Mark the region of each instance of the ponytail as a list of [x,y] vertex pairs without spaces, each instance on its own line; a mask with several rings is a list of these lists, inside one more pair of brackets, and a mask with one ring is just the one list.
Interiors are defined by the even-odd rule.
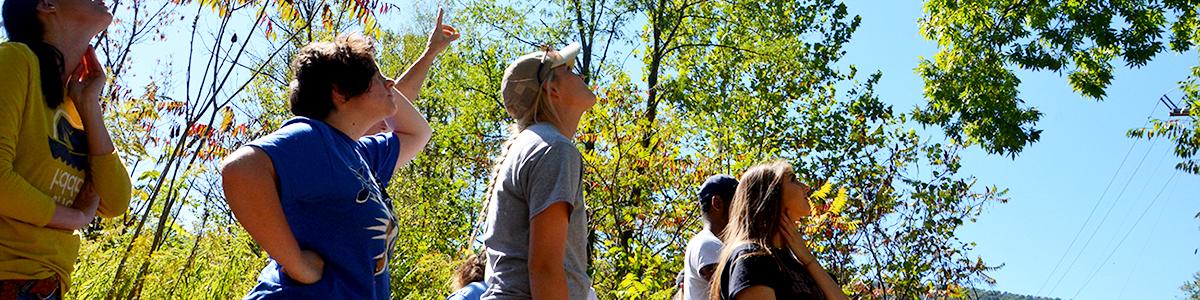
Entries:
[[506,140],[503,142],[502,149],[493,166],[491,172],[488,187],[486,190],[485,197],[480,208],[480,212],[472,228],[469,238],[463,248],[464,253],[476,239],[484,224],[486,211],[494,197],[497,181],[503,165],[509,154],[509,151],[518,134],[532,124],[513,123],[508,126],[508,134]]

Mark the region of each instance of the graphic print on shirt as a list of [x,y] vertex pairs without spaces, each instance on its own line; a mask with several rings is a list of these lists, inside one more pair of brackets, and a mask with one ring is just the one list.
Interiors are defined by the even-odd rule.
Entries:
[[60,109],[55,112],[54,121],[53,135],[48,138],[50,152],[53,157],[80,171],[86,170],[88,166],[88,158],[86,153],[88,149],[86,134],[83,130],[76,128],[70,124],[64,111]]
[[[60,109],[55,112],[52,134],[48,139],[49,149],[52,157],[79,171],[84,171],[88,169],[88,160],[87,153],[88,147],[86,133],[82,130],[76,128],[70,124],[64,111]],[[73,204],[74,198],[83,182],[83,178],[63,170],[57,170],[51,188],[55,190],[52,198],[56,203],[69,206]]]
[[364,204],[370,202],[379,205],[384,217],[373,219],[379,223],[363,228],[376,234],[372,236],[372,240],[384,240],[386,246],[382,249],[380,253],[373,257],[376,263],[374,275],[381,275],[386,269],[390,258],[389,251],[393,247],[398,235],[395,222],[396,218],[390,208],[389,203],[391,199],[380,189],[381,185],[375,180],[374,176],[364,176],[364,174],[372,174],[369,169],[366,170],[353,170],[362,186],[355,200],[356,204]]

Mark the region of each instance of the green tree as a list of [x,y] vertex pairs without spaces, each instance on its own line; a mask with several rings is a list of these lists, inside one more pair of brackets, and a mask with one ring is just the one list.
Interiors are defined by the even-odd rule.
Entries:
[[983,300],[1059,300],[1059,298],[1052,298],[1032,296],[1016,294],[1005,292],[987,290],[973,289],[962,299]]
[[[913,113],[916,120],[941,127],[947,136],[964,145],[978,144],[989,153],[1015,156],[1027,145],[1038,141],[1041,130],[1035,126],[1042,113],[1017,95],[1020,80],[1014,70],[1066,72],[1069,85],[1077,92],[1090,99],[1102,100],[1113,77],[1114,63],[1122,63],[1131,68],[1143,67],[1157,55],[1167,51],[1183,53],[1200,49],[1200,2],[1191,0],[1088,1],[1021,0],[1009,1],[985,1],[929,0],[924,3],[925,14],[919,22],[923,36],[937,42],[939,50],[932,59],[923,59],[917,71],[924,79],[927,103]],[[1184,118],[1173,120],[1154,119],[1152,127],[1131,129],[1127,135],[1138,138],[1166,137],[1176,142],[1175,154],[1181,159],[1176,168],[1195,174],[1200,174],[1197,152],[1200,148],[1200,90],[1200,65],[1192,67],[1192,74],[1179,82],[1182,106],[1190,107]]]
[[[601,298],[667,298],[687,240],[700,227],[693,189],[705,176],[719,172],[735,174],[752,164],[775,157],[792,161],[800,174],[821,191],[815,198],[824,208],[807,229],[840,282],[856,297],[961,295],[970,284],[990,281],[985,273],[992,268],[968,254],[973,244],[954,238],[953,229],[979,215],[988,204],[1003,201],[1004,189],[975,187],[973,178],[959,174],[958,146],[933,143],[905,127],[911,116],[897,113],[872,92],[880,74],[860,78],[855,68],[836,68],[859,21],[836,1],[616,1],[596,17],[592,9],[606,5],[604,1],[469,3],[467,10],[496,44],[522,43],[527,51],[542,41],[604,40],[593,45],[589,80],[598,86],[599,104],[586,116],[579,139],[586,160],[585,187],[594,234],[592,275]],[[604,64],[603,55],[623,43],[637,45],[629,55],[640,62],[641,79],[632,77],[623,63]],[[602,32],[602,40],[588,34]]]
[[[100,222],[85,230],[79,265],[73,275],[74,286],[67,297],[90,299],[130,299],[143,297],[158,299],[196,299],[235,298],[249,289],[266,256],[234,221],[224,204],[214,163],[235,147],[277,127],[280,120],[263,117],[262,111],[279,111],[280,102],[251,108],[241,105],[248,99],[279,100],[269,88],[260,88],[269,82],[269,73],[286,64],[288,50],[313,38],[310,24],[319,17],[342,16],[365,24],[368,31],[373,30],[374,2],[349,2],[334,8],[284,1],[186,1],[156,2],[132,1],[112,4],[118,21],[98,39],[98,48],[103,55],[112,80],[104,104],[114,139],[136,182],[131,211],[121,218]],[[149,64],[153,62],[133,60],[134,53],[165,43],[164,27],[188,21],[192,24],[185,54],[184,73],[173,67],[175,63],[159,61],[165,68],[151,69],[154,74],[130,74],[133,64]],[[135,76],[150,77],[148,85],[131,86]],[[328,32],[343,22],[316,23]],[[281,26],[286,35],[277,34]],[[282,71],[275,78],[286,76]]]
[[[806,229],[817,252],[846,290],[857,298],[961,297],[973,284],[992,282],[985,272],[993,268],[970,254],[974,244],[956,238],[955,229],[983,213],[990,203],[1004,202],[1004,189],[977,186],[972,176],[960,173],[959,144],[937,142],[908,128],[914,115],[897,112],[872,90],[882,74],[863,75],[840,60],[860,20],[838,1],[658,0],[576,0],[568,1],[469,1],[452,6],[450,22],[463,31],[463,38],[438,59],[416,104],[436,131],[427,149],[395,175],[389,189],[402,227],[390,268],[396,298],[424,299],[445,297],[451,270],[466,254],[476,250],[483,195],[508,122],[497,92],[504,69],[511,60],[543,43],[583,42],[582,64],[599,97],[597,106],[586,116],[578,139],[587,169],[584,181],[591,222],[592,276],[601,299],[666,299],[670,294],[686,241],[700,227],[694,187],[709,173],[737,174],[751,164],[774,158],[788,159],[815,191],[816,212]],[[134,32],[153,37],[153,28],[110,32],[114,93],[107,99],[117,141],[138,183],[134,208],[123,218],[98,225],[85,241],[70,298],[177,298],[192,299],[235,298],[249,289],[267,257],[232,218],[224,204],[214,164],[230,150],[276,129],[290,114],[286,111],[287,63],[297,47],[341,32],[366,31],[378,39],[380,67],[386,75],[399,74],[425,45],[422,25],[432,12],[416,9],[409,29],[383,30],[376,20],[397,7],[374,1],[199,1],[164,4],[163,20],[190,21],[185,72],[166,67],[145,86],[129,86],[131,56],[116,53],[160,44],[162,39],[124,37]],[[156,11],[157,7],[134,1],[138,12]]]

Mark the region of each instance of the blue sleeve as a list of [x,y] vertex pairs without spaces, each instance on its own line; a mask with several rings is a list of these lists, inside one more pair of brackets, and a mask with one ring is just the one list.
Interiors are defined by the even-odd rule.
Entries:
[[[292,181],[301,180],[309,174],[324,172],[313,169],[317,164],[299,162],[311,162],[316,156],[313,149],[322,149],[319,137],[311,125],[301,122],[287,124],[268,135],[250,142],[246,146],[255,147],[266,153],[271,160],[277,179],[276,186],[281,200],[301,198],[302,190],[312,185]],[[291,176],[295,174],[300,177]]]
[[446,300],[466,300],[467,298],[466,291],[466,287],[455,292],[446,298]]
[[399,153],[400,140],[393,132],[387,132],[363,137],[358,140],[358,150],[375,175],[378,181],[385,189],[393,176]]
[[484,292],[486,291],[486,286],[481,282],[474,282],[458,290],[446,298],[448,300],[479,300]]

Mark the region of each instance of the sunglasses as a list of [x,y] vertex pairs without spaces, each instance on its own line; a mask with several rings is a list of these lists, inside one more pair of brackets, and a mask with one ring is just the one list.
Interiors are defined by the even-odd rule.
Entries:
[[[551,50],[548,45],[541,46],[543,52],[545,52],[538,66],[536,73],[536,78],[539,86],[545,83],[542,77],[542,72],[546,65],[545,63],[548,56],[549,58]],[[578,76],[586,82],[586,77],[583,75],[584,73],[577,61],[575,63],[571,64],[570,71],[572,74]],[[575,59],[578,60],[577,56]]]

